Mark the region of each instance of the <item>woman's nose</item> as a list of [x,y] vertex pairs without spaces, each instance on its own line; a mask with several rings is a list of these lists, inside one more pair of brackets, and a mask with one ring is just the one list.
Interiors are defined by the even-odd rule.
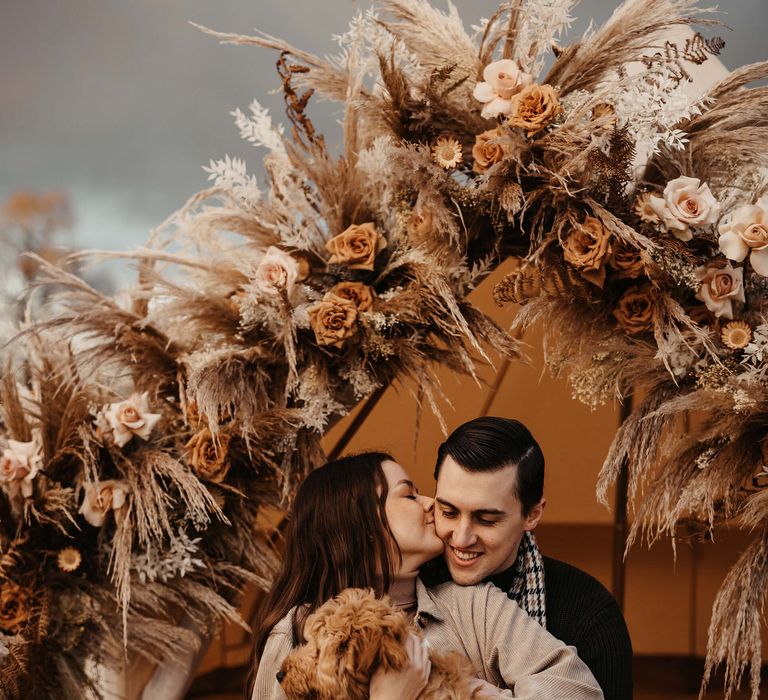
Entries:
[[435,501],[434,498],[429,497],[420,495],[418,497],[425,512],[430,512],[434,510],[434,505]]

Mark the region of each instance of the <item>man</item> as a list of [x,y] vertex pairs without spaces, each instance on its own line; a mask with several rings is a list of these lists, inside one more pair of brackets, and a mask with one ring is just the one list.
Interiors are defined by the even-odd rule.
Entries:
[[615,599],[596,579],[573,566],[541,555],[532,532],[541,518],[546,502],[543,497],[544,457],[532,434],[518,420],[483,416],[458,427],[439,448],[434,475],[436,480],[435,526],[445,545],[445,559],[451,577],[460,586],[489,581],[502,589],[555,637],[575,647],[603,689],[606,700],[629,700],[632,696],[632,648],[625,622]]

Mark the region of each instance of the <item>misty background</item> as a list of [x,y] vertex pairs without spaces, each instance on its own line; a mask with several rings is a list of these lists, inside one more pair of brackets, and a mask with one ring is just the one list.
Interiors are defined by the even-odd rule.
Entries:
[[[58,190],[69,194],[74,221],[67,245],[126,250],[144,244],[151,230],[207,183],[207,175],[201,167],[225,155],[245,157],[249,171],[260,177],[261,152],[240,139],[229,112],[238,107],[245,112],[254,97],[269,109],[274,121],[285,123],[279,79],[275,70],[276,53],[254,47],[224,45],[190,25],[191,20],[221,31],[249,34],[257,28],[320,55],[335,53],[338,48],[331,35],[343,33],[355,10],[370,7],[370,3],[339,0],[281,2],[269,0],[0,0],[0,202],[19,189],[40,192]],[[720,58],[728,69],[767,58],[768,0],[728,0],[718,4],[727,27],[703,32],[722,36],[727,44]],[[562,45],[576,39],[592,20],[601,24],[619,4],[613,0],[583,0],[572,12],[577,18]],[[340,106],[312,99],[309,114],[332,148],[341,141]],[[458,0],[456,4],[467,27],[490,15],[499,4],[490,0]],[[445,2],[434,0],[437,7],[445,10]]]

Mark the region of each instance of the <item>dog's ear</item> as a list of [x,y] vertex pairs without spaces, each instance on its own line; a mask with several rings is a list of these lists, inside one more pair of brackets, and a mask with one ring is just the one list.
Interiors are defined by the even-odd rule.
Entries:
[[405,645],[408,634],[408,627],[406,619],[403,613],[392,609],[387,606],[386,611],[380,616],[379,631],[381,638],[380,647],[377,664],[386,670],[402,668],[407,661],[407,653],[405,649]]
[[318,652],[315,670],[315,683],[320,698],[344,698],[348,697],[347,689],[348,679],[343,669],[343,661],[348,640],[336,634],[316,640]]
[[349,636],[349,642],[345,662],[346,671],[358,682],[367,683],[371,675],[379,666],[386,670],[396,670],[403,667],[408,658],[404,647],[407,636],[407,622],[403,615],[392,610],[387,602],[376,598],[370,593],[358,601],[356,610]]
[[288,700],[313,700],[317,695],[313,686],[315,679],[315,665],[314,660],[304,647],[300,647],[295,650],[283,661],[277,678]]

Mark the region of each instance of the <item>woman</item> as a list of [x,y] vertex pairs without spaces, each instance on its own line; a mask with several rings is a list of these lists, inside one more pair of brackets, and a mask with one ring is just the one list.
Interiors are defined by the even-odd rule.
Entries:
[[[433,500],[419,495],[404,469],[384,453],[366,453],[332,462],[309,474],[298,490],[288,528],[282,568],[261,609],[263,622],[255,632],[252,700],[284,699],[276,676],[282,662],[293,647],[302,642],[302,622],[323,603],[349,587],[372,588],[378,597],[388,593],[393,604],[412,616],[432,649],[440,652],[457,651],[466,655],[484,682],[476,681],[490,697],[597,699],[604,697],[588,668],[577,657],[574,649],[559,642],[491,584],[463,587],[448,582],[428,591],[417,577],[418,567],[441,552],[444,545],[434,532]],[[370,699],[416,699],[426,683],[430,668],[422,645],[409,640],[410,665],[400,673],[376,673],[371,682]]]

